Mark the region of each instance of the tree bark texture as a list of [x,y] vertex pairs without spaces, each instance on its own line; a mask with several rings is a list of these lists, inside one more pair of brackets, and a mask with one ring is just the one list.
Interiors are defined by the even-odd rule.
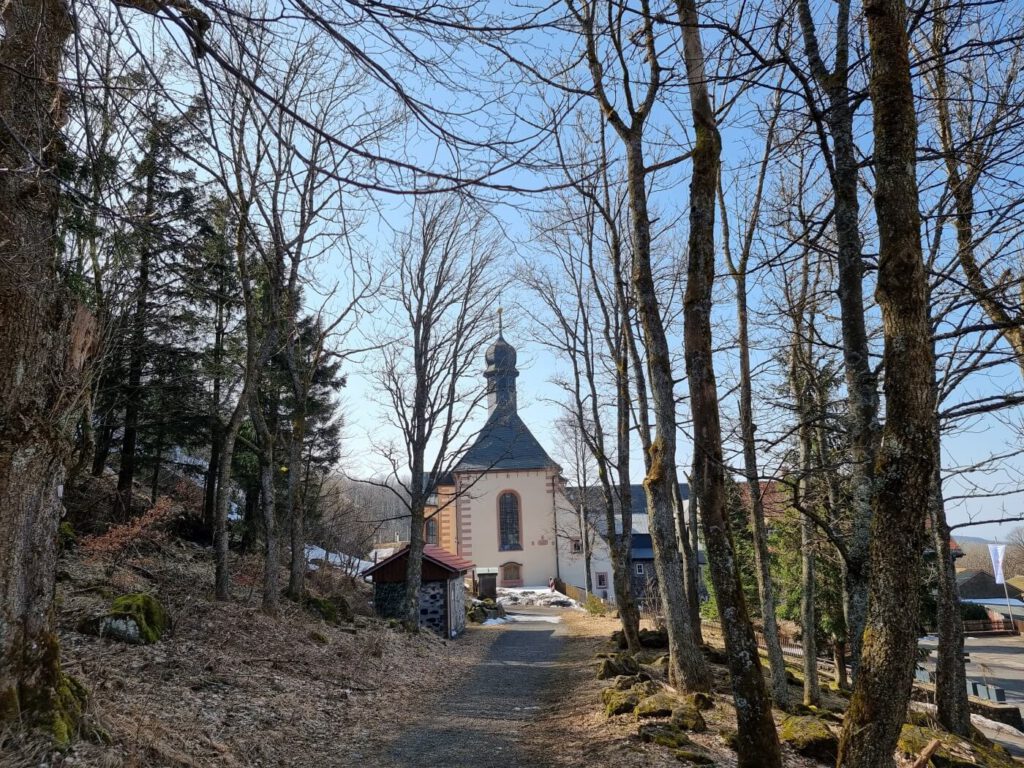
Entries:
[[632,280],[647,353],[647,371],[655,422],[655,433],[648,450],[647,474],[644,482],[659,594],[669,638],[670,654],[669,680],[690,690],[705,691],[709,689],[710,681],[703,655],[694,638],[673,511],[673,483],[677,483],[675,467],[677,425],[672,363],[655,287],[651,263],[651,240],[643,157],[640,139],[632,137],[626,144],[630,216],[634,254]]
[[59,193],[55,170],[63,148],[58,133],[63,117],[62,92],[58,82],[63,45],[73,28],[66,5],[58,0],[13,0],[0,6],[0,159],[0,543],[0,726],[17,721],[44,724],[59,742],[68,740],[72,726],[66,699],[68,685],[61,671],[52,609],[64,464],[71,454],[71,435],[81,407],[83,370],[94,347],[95,324],[91,315],[73,302],[58,272],[56,225]]
[[893,754],[907,708],[915,662],[924,523],[931,497],[936,465],[934,430],[934,363],[927,293],[927,280],[920,240],[919,202],[916,178],[916,123],[904,0],[870,0],[865,4],[872,68],[869,90],[873,106],[876,186],[875,204],[880,243],[877,297],[882,313],[884,340],[884,387],[887,417],[877,458],[870,555],[871,580],[867,619],[859,668],[840,740],[839,765],[848,768],[876,768],[893,764]]
[[783,762],[753,628],[746,607],[725,509],[726,495],[718,396],[713,363],[711,314],[715,267],[715,208],[720,169],[721,141],[708,91],[695,0],[677,0],[677,11],[681,25],[695,137],[690,195],[687,283],[684,298],[684,345],[694,437],[694,457],[699,466],[699,501],[710,573],[718,602],[737,717],[737,757],[740,768],[779,768]]
[[937,572],[937,626],[938,642],[936,668],[936,693],[937,719],[944,728],[966,738],[972,736],[964,659],[964,636],[959,594],[950,541],[950,529],[945,515],[941,468],[939,459],[941,455],[938,422],[936,418],[935,431],[936,464],[930,508]]
[[859,166],[853,134],[854,108],[849,80],[849,24],[851,3],[847,0],[839,0],[836,23],[836,52],[832,71],[828,71],[821,56],[809,1],[800,0],[798,10],[805,50],[813,76],[828,97],[828,109],[823,110],[823,117],[832,139],[831,183],[833,188],[838,270],[838,294],[840,306],[844,365],[848,402],[848,424],[850,439],[852,524],[846,545],[845,618],[849,630],[852,665],[855,673],[859,662],[861,637],[866,618],[868,585],[869,547],[872,516],[871,502],[875,455],[879,435],[877,382],[870,363],[864,308],[862,240],[859,229],[860,210],[857,193]]

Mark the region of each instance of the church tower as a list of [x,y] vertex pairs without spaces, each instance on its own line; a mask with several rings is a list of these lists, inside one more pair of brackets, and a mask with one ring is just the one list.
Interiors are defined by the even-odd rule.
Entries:
[[508,344],[499,329],[498,339],[487,350],[485,354],[486,369],[484,374],[486,381],[489,417],[493,418],[515,414],[517,409],[516,380],[519,374],[516,366],[517,354],[515,348]]

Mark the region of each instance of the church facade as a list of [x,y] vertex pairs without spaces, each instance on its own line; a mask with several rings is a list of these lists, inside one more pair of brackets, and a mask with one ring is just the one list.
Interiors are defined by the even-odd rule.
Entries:
[[[485,353],[488,412],[487,422],[448,476],[442,477],[427,513],[426,540],[475,563],[478,570],[496,571],[498,587],[545,587],[553,577],[582,588],[586,583],[581,520],[567,497],[560,466],[552,459],[517,413],[516,350],[500,335]],[[603,597],[613,599],[609,550],[602,536],[592,535],[591,567],[594,590]]]

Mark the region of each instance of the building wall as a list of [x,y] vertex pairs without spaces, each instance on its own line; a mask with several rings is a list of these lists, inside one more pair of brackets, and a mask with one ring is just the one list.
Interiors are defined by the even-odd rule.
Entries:
[[[460,473],[456,479],[462,492],[457,503],[460,536],[458,554],[473,561],[478,568],[500,567],[511,562],[521,565],[521,581],[524,586],[546,586],[549,579],[556,576],[555,518],[551,485],[557,481],[557,475],[551,470],[520,470],[516,471],[493,471],[480,474]],[[521,520],[520,535],[522,550],[501,551],[499,547],[498,500],[504,491],[511,491],[519,495]],[[500,572],[498,587],[503,586]]]
[[[574,552],[574,541],[578,541],[582,544],[579,515],[560,489],[558,493],[559,562],[561,579],[567,583],[582,589],[586,589],[586,564],[583,551]],[[591,574],[594,593],[603,599],[614,602],[614,586],[611,562],[610,550],[606,541],[592,531],[589,537],[591,550]],[[601,573],[605,578],[605,587],[600,587],[598,583]]]

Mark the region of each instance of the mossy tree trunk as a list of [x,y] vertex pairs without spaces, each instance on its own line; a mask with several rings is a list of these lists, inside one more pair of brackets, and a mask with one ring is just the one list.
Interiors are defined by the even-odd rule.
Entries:
[[721,139],[710,97],[695,0],[677,0],[676,7],[682,31],[684,56],[695,139],[690,189],[687,282],[684,297],[684,346],[694,437],[694,455],[699,477],[698,494],[709,567],[721,617],[737,719],[737,755],[740,768],[777,768],[782,765],[782,757],[753,628],[745,603],[726,510],[726,482],[718,398],[713,359],[713,336],[711,322],[715,268],[715,209],[720,170]]
[[70,438],[83,397],[82,373],[94,344],[95,324],[89,312],[75,306],[58,272],[56,225],[59,192],[56,172],[62,148],[58,133],[63,117],[62,92],[59,83],[63,45],[73,28],[67,6],[59,0],[13,0],[0,6],[0,116],[0,313],[0,618],[0,729],[14,721],[44,723],[61,742],[69,738],[69,681],[61,674],[53,611],[54,581],[64,464],[70,455]]
[[839,765],[848,768],[880,768],[891,764],[909,699],[916,654],[916,636],[925,518],[931,499],[936,463],[934,432],[934,366],[925,269],[920,239],[919,201],[916,176],[916,127],[914,93],[911,80],[905,0],[870,0],[865,4],[872,68],[869,90],[874,110],[873,121],[876,184],[875,205],[879,236],[879,263],[877,296],[883,319],[886,422],[877,459],[870,552],[871,577],[867,619],[858,672],[840,740]]

